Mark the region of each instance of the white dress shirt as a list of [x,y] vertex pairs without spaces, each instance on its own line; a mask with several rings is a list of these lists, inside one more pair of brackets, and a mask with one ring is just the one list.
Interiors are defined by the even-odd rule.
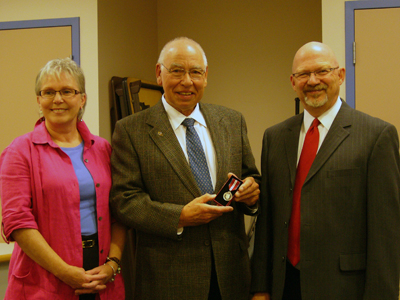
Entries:
[[[339,110],[342,104],[340,97],[338,97],[336,103],[328,110],[318,117],[319,123],[318,128],[320,137],[319,138],[318,152]],[[298,164],[299,160],[303,146],[306,134],[312,123],[315,118],[306,110],[304,110],[304,117],[303,122],[300,133],[298,151],[297,160]]]
[[213,188],[215,190],[216,180],[216,158],[215,151],[209,130],[205,121],[204,117],[201,112],[198,104],[192,113],[187,117],[173,107],[169,104],[168,104],[163,95],[162,98],[162,102],[166,111],[171,125],[179,142],[187,160],[189,162],[187,153],[186,142],[186,126],[181,124],[185,118],[192,118],[195,120],[194,127],[200,139],[206,157],[209,170],[212,182]]

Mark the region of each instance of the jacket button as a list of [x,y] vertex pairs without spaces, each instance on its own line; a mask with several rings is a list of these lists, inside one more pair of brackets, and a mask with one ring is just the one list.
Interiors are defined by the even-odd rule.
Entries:
[[286,257],[282,256],[282,262],[285,262],[285,258]]
[[98,220],[100,221],[104,218],[101,217],[99,217]]
[[84,162],[88,163],[88,159],[84,159]]
[[207,240],[203,243],[207,246],[211,245],[210,244],[210,241]]
[[96,183],[96,187],[100,187],[100,183]]
[[284,222],[285,227],[288,228],[288,222]]

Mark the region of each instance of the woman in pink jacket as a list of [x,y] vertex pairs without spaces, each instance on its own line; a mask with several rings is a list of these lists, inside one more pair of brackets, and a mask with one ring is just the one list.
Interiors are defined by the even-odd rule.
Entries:
[[85,81],[82,70],[69,58],[52,60],[39,72],[36,81],[37,102],[43,117],[37,122],[33,131],[14,140],[3,152],[0,159],[0,195],[2,203],[2,234],[6,241],[16,241],[10,264],[6,299],[124,299],[124,288],[120,270],[120,261],[125,240],[125,228],[111,219],[109,208],[109,193],[111,185],[110,162],[111,147],[107,141],[91,134],[81,118],[86,104]]

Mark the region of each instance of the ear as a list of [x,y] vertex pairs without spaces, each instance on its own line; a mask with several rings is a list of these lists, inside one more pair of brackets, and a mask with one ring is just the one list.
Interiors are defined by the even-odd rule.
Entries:
[[37,102],[39,106],[39,109],[41,107],[40,98],[40,96],[37,96]]
[[85,94],[82,94],[81,99],[81,106],[79,106],[83,108],[86,102],[87,98],[86,92]]
[[291,84],[294,91],[296,91],[295,83],[295,79],[293,75],[291,75],[290,78]]
[[339,71],[339,75],[338,73],[339,79],[340,86],[343,82],[344,82],[345,78],[346,71],[345,68],[340,68]]
[[159,63],[157,63],[156,66],[156,72],[157,84],[161,86],[162,86],[161,68],[161,64]]
[[208,71],[208,67],[207,65],[206,70],[204,76],[204,87],[208,86],[207,85],[207,81]]

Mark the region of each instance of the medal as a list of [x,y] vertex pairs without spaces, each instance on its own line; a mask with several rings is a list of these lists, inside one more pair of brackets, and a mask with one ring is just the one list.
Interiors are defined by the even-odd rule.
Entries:
[[227,191],[229,192],[225,192],[223,195],[223,199],[228,202],[229,201],[231,200],[233,196],[232,195],[231,191]]
[[240,182],[237,180],[233,178],[230,182],[229,185],[229,191],[224,193],[223,195],[223,199],[228,202],[233,198],[232,191],[236,191],[239,187],[240,186]]
[[235,196],[235,194],[241,185],[242,181],[236,177],[232,175],[225,183],[222,188],[221,188],[213,201],[219,205],[225,206],[230,205],[233,200]]

